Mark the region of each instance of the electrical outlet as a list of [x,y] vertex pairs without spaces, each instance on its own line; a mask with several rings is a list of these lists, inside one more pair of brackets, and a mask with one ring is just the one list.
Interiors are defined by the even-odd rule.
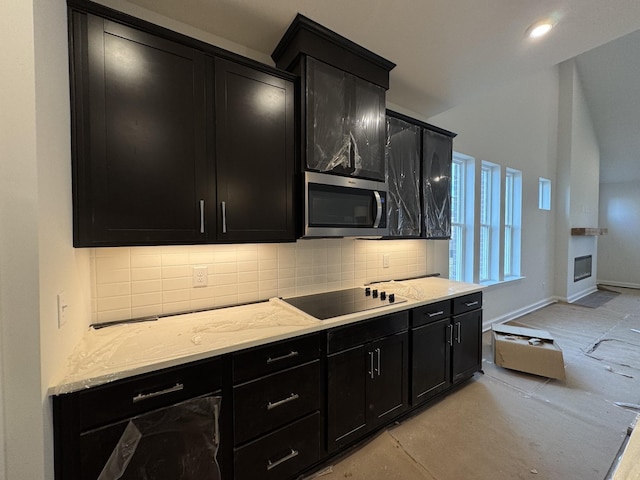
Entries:
[[64,291],[58,293],[57,298],[58,322],[58,328],[61,328],[66,322],[66,314],[69,308],[69,305],[66,299],[66,295]]
[[193,268],[193,281],[192,283],[193,287],[203,287],[207,286],[208,282],[208,266],[197,266]]
[[390,266],[390,254],[383,254],[383,268],[389,268]]

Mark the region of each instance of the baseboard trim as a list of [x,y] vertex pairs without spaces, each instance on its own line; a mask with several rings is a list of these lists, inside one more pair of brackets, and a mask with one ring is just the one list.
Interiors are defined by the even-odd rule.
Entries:
[[619,287],[625,288],[640,289],[640,284],[626,282],[622,282],[607,280],[598,280],[597,283],[601,285]]
[[500,316],[487,322],[483,322],[483,332],[489,331],[493,324],[500,324],[508,322],[538,310],[552,304],[557,303],[558,299],[555,297],[550,297],[548,298],[527,306]]

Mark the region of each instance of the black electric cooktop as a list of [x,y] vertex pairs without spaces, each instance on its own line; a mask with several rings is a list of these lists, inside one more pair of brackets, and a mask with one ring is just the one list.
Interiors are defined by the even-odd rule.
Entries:
[[290,298],[282,299],[287,303],[320,320],[324,320],[340,316],[382,307],[392,304],[406,302],[406,299],[401,298],[372,287],[360,288],[362,287],[322,293]]

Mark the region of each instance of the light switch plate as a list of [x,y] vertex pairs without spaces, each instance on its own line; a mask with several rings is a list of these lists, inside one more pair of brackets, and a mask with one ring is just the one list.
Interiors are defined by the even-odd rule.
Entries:
[[58,328],[61,328],[66,322],[66,315],[69,307],[64,290],[63,292],[58,293],[57,298],[58,323]]

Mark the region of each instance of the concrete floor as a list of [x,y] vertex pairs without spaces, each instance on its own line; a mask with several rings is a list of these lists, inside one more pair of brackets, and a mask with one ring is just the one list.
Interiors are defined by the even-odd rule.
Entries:
[[601,480],[606,477],[638,412],[618,406],[614,402],[640,404],[640,334],[633,330],[640,330],[640,291],[620,289],[621,294],[596,308],[557,303],[518,319],[517,324],[550,331],[563,351],[567,380],[559,381],[504,369],[493,364],[489,332],[483,336],[483,374],[477,374],[465,386],[410,419],[383,432],[367,444],[315,476],[321,480],[347,479],[354,480],[402,479],[429,480],[507,480],[520,479],[553,480]]

